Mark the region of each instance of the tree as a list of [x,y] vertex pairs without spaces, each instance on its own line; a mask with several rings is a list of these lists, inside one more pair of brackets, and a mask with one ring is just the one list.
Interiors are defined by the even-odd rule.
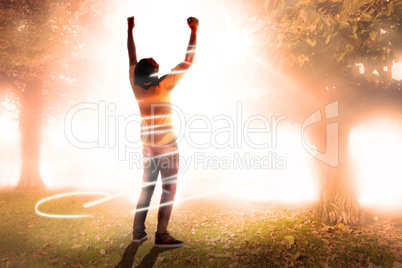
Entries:
[[64,1],[54,0],[34,1],[30,0],[22,1],[6,1],[2,0],[0,6],[1,17],[0,22],[0,90],[11,92],[18,98],[20,110],[19,119],[21,138],[22,162],[21,178],[17,188],[23,190],[41,189],[45,186],[42,181],[39,171],[41,132],[43,121],[43,95],[51,89],[50,82],[55,74],[49,70],[62,63],[61,59],[71,55],[72,51],[80,48],[79,36],[80,28],[83,24],[80,20],[86,14],[82,10],[89,7],[89,0]]
[[[333,222],[355,223],[364,218],[356,199],[356,189],[351,174],[348,156],[348,135],[355,119],[353,114],[359,109],[365,109],[362,99],[377,97],[386,94],[400,99],[400,82],[392,79],[392,62],[401,57],[402,45],[402,1],[368,0],[358,0],[316,0],[310,1],[280,0],[278,1],[265,1],[270,13],[264,25],[268,39],[277,53],[276,61],[291,79],[295,79],[317,108],[323,107],[334,100],[339,100],[339,165],[333,167],[318,161],[321,178],[321,195],[316,211],[321,218]],[[325,151],[326,132],[323,124],[311,129],[310,133],[318,150]],[[359,73],[359,64],[364,68],[364,74]],[[373,94],[375,90],[380,93]],[[377,71],[378,75],[372,72]]]

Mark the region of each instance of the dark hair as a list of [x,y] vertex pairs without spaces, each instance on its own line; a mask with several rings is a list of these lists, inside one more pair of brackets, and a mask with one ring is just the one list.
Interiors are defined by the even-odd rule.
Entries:
[[[144,88],[147,89],[151,86],[153,86],[156,81],[156,85],[157,84],[159,83],[157,77],[151,77],[151,76],[154,72],[155,69],[153,65],[146,60],[148,59],[141,59],[138,63],[135,69],[135,77],[134,82],[135,84]],[[152,82],[154,82],[148,85],[145,84]]]

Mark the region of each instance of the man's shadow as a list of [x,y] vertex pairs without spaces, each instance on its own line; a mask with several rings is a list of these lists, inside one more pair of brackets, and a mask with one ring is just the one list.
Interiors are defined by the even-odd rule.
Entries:
[[[135,255],[136,255],[138,249],[142,244],[144,241],[140,242],[131,242],[127,248],[126,249],[121,260],[116,267],[117,268],[131,268],[133,264]],[[141,263],[135,268],[148,268],[153,267],[157,260],[158,255],[163,252],[176,249],[178,248],[162,248],[156,247],[154,246],[149,252],[142,260]]]

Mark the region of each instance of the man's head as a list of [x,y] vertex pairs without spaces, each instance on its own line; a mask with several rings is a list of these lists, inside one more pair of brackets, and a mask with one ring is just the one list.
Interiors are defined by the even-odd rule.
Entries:
[[157,62],[152,58],[144,58],[146,59],[141,59],[138,63],[135,69],[135,79],[134,83],[145,88],[148,88],[150,84],[157,81],[159,79],[158,78],[157,74],[159,70],[159,66]]

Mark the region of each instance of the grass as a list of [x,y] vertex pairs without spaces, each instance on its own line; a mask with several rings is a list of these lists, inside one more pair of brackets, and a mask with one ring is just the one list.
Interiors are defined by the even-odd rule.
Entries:
[[[313,217],[307,206],[287,207],[262,203],[237,203],[233,201],[215,199],[210,200],[204,199],[176,205],[170,225],[171,234],[185,241],[187,246],[153,255],[156,267],[282,267],[286,266],[311,267],[359,267],[366,266],[397,267],[402,261],[402,226],[401,215],[390,218],[379,216],[377,220],[368,221],[364,226],[332,226]],[[133,215],[129,212],[135,205],[123,199],[117,199],[89,208],[81,208],[84,203],[96,200],[96,196],[78,196],[52,200],[40,206],[40,210],[49,213],[64,214],[91,214],[91,217],[76,219],[57,219],[38,216],[33,209],[37,201],[54,193],[44,192],[34,193],[0,192],[0,267],[114,267],[119,263],[125,250],[130,243]],[[139,265],[153,247],[153,240],[149,239],[140,246],[134,258],[134,265]],[[147,220],[147,233],[151,235],[156,228],[156,210],[150,210]]]

